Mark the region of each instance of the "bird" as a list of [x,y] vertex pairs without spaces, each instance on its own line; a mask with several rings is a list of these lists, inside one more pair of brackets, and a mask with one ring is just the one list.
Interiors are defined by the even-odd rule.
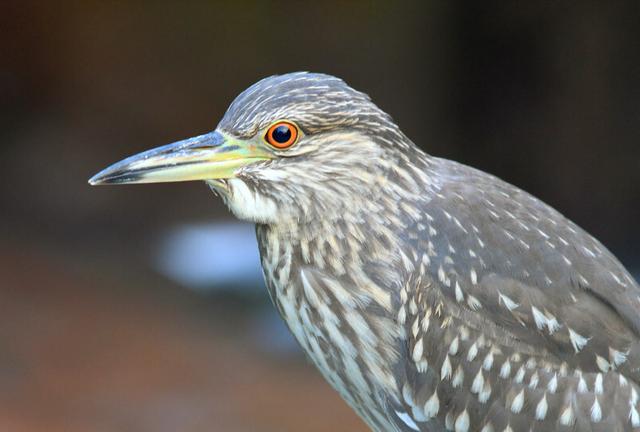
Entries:
[[370,97],[331,75],[307,72],[295,72],[263,78],[236,96],[214,131],[137,154],[112,165],[89,180],[91,185],[195,181],[205,181],[237,218],[255,224],[261,264],[270,299],[310,361],[371,430],[378,432],[445,431],[465,432],[572,431],[640,431],[640,287],[623,265],[603,244],[544,202],[495,176],[454,161],[433,156],[420,149]]

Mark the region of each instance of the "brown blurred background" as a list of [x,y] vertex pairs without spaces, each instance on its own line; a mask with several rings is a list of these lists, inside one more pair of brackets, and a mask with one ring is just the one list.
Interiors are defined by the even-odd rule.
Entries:
[[92,174],[126,155],[213,129],[235,95],[260,77],[302,69],[336,74],[373,97],[418,145],[431,154],[455,159],[491,172],[541,197],[602,240],[634,273],[640,266],[640,2],[393,2],[275,3],[225,2],[0,2],[0,195],[0,429],[15,431],[365,431],[364,427],[304,360],[271,308],[261,284],[251,227],[234,224],[223,206],[202,184],[91,188],[86,181]]

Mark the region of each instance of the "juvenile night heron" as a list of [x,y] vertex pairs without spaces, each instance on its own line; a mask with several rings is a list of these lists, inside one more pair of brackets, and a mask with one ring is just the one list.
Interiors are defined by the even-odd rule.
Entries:
[[640,429],[638,398],[640,378],[640,287],[611,253],[599,242],[549,206],[521,190],[484,172],[423,153],[368,96],[349,87],[340,79],[322,74],[296,73],[262,79],[237,97],[214,132],[138,154],[112,166],[90,179],[91,185],[205,180],[238,218],[255,223],[265,278],[273,302],[309,358],[344,399],[374,431],[618,431]]

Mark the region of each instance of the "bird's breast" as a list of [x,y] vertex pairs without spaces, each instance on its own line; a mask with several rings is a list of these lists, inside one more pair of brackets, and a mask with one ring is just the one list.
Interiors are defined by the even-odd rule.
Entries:
[[[267,287],[274,304],[301,347],[325,378],[340,394],[367,422],[378,430],[395,430],[388,423],[385,406],[387,398],[398,393],[396,380],[390,368],[397,362],[401,331],[392,312],[392,301],[390,292],[378,286],[363,273],[357,279],[350,273],[335,270],[326,257],[320,255],[317,244],[309,242],[305,245],[282,234],[272,227],[258,226],[257,235],[261,253],[261,260]],[[349,264],[342,262],[343,267],[350,268]]]

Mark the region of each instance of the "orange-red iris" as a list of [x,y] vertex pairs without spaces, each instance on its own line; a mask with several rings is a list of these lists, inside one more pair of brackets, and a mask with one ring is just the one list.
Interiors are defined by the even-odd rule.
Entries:
[[278,149],[285,149],[293,145],[296,141],[298,137],[298,129],[294,124],[284,121],[280,121],[269,127],[265,136],[266,141],[272,146]]

